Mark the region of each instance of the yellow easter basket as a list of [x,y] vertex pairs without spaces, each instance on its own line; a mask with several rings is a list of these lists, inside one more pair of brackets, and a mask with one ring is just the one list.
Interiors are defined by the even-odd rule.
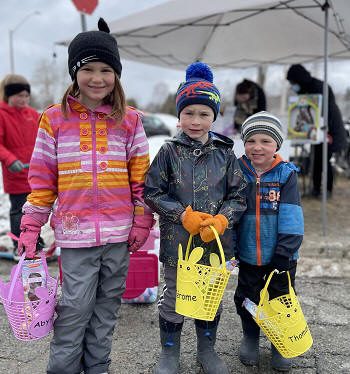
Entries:
[[221,258],[215,253],[210,253],[210,266],[202,265],[197,263],[202,257],[204,251],[202,247],[193,248],[190,254],[190,248],[193,236],[190,235],[187,246],[185,258],[183,256],[182,245],[179,243],[178,252],[178,256],[176,294],[176,312],[185,316],[208,321],[212,321],[214,319],[223,296],[229,277],[231,273],[226,268],[224,252],[217,232],[214,227],[210,226],[214,233],[220,253]]
[[289,271],[287,272],[289,288],[289,293],[270,300],[267,290],[273,275],[279,271],[275,270],[270,274],[260,295],[260,301],[257,309],[255,321],[260,327],[282,356],[286,358],[290,358],[298,356],[306,352],[312,346],[313,342],[311,334],[300,305],[291,283]]

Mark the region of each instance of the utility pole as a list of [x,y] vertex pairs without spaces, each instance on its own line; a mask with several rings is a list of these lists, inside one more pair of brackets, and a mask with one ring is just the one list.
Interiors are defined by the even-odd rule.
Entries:
[[10,64],[10,68],[11,74],[14,74],[15,70],[14,51],[14,49],[13,36],[16,30],[21,26],[31,17],[35,15],[39,15],[41,13],[38,11],[34,11],[25,16],[14,28],[9,30],[9,46]]

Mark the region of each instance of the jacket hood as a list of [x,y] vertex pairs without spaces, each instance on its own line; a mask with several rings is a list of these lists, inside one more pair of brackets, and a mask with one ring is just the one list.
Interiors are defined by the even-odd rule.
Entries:
[[292,65],[289,69],[287,73],[287,80],[298,84],[302,87],[304,87],[310,83],[312,79],[312,77],[310,73],[301,65],[299,64],[295,64],[297,65]]
[[[192,146],[196,144],[201,145],[205,145],[200,142],[195,140],[191,138],[183,132],[181,130],[177,135],[172,138],[173,139],[166,140],[166,142],[173,142],[189,146]],[[234,141],[229,138],[223,135],[210,131],[209,134],[209,143],[221,143],[226,145],[231,148],[233,147]]]
[[33,111],[37,112],[36,109],[32,108],[31,106],[27,106],[20,108],[12,106],[11,106],[7,103],[5,101],[1,101],[0,104],[0,109],[7,113],[8,115],[12,116],[19,115],[26,116],[28,112],[33,112]]
[[10,114],[13,114],[22,110],[26,108],[20,109],[13,106],[8,105],[5,101],[1,101],[0,104],[0,109],[5,111]]

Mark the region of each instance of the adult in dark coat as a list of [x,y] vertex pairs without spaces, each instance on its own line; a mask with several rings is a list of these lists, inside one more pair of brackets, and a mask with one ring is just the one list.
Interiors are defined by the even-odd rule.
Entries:
[[236,108],[234,116],[234,128],[236,132],[240,133],[242,124],[246,119],[252,115],[261,111],[266,111],[266,99],[265,94],[262,88],[256,83],[249,80],[245,79],[236,86],[234,97],[233,100]]
[[[20,225],[22,214],[22,208],[26,200],[27,196],[31,191],[28,181],[28,167],[34,147],[38,128],[39,113],[34,109],[29,106],[30,94],[30,86],[27,80],[23,76],[12,74],[8,74],[2,81],[0,87],[0,94],[1,98],[0,107],[0,161],[2,165],[2,172],[4,192],[9,194],[10,204],[10,224],[11,232],[18,237],[20,233]],[[18,242],[14,241],[15,249]]]
[[[334,94],[330,86],[328,86],[328,139],[327,187],[328,195],[331,195],[333,188],[333,172],[330,160],[334,152],[340,152],[346,145],[346,134],[340,110],[336,103]],[[322,81],[311,76],[310,72],[306,70],[301,64],[295,64],[290,67],[287,73],[287,79],[292,86],[293,91],[299,94],[323,94],[323,83]],[[322,142],[321,144],[312,145],[314,157],[313,174],[313,189],[312,194],[316,197],[320,196],[321,191],[322,169]]]

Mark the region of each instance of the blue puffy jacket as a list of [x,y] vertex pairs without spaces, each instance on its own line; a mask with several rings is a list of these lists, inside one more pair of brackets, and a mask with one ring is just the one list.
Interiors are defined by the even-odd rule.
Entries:
[[247,209],[239,222],[237,243],[238,259],[253,265],[268,265],[275,253],[293,259],[298,259],[298,250],[302,242],[304,231],[304,223],[297,178],[297,167],[293,164],[285,161],[277,154],[272,166],[269,170],[258,177],[249,159],[245,155],[238,160],[248,185],[247,190]]

